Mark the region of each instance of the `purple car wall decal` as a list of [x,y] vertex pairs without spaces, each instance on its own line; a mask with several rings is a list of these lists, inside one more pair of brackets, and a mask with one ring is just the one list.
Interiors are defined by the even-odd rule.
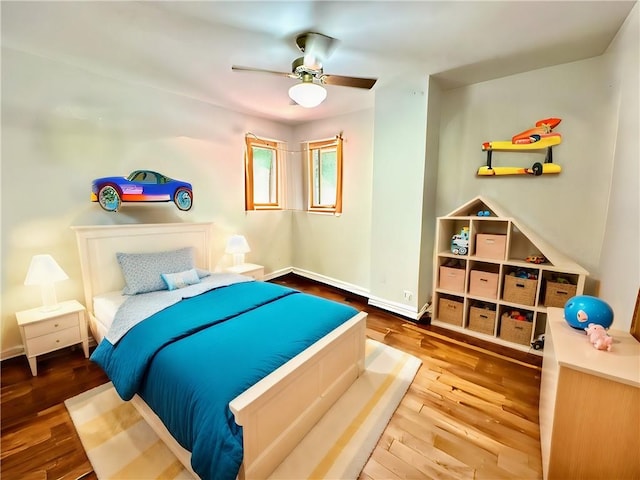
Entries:
[[98,202],[105,211],[117,211],[123,202],[174,202],[178,209],[185,211],[190,210],[193,201],[192,184],[173,179],[159,173],[148,170],[136,170],[127,177],[106,177],[92,180],[91,202]]

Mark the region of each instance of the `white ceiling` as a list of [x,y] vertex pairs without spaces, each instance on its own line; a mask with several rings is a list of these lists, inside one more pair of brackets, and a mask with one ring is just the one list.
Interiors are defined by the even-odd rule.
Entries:
[[[435,75],[448,87],[468,84],[556,64],[592,57],[604,53],[636,1],[409,1],[346,1],[118,2],[2,2],[2,46],[62,61],[110,78],[151,86],[237,111],[290,123],[307,122],[373,106],[376,90],[407,76]],[[320,32],[341,41],[324,66],[324,73],[379,78],[372,91],[327,85],[328,99],[314,110],[291,105],[286,90],[297,81],[269,74],[231,72],[231,64],[288,72],[292,61],[300,55],[295,45],[295,36],[306,31]]]

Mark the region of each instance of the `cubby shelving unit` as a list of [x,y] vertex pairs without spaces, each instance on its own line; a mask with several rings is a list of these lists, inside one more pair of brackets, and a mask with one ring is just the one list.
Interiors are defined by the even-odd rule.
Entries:
[[[531,348],[531,342],[546,330],[547,306],[562,307],[569,298],[583,293],[587,271],[558,251],[521,223],[508,215],[497,205],[481,197],[477,197],[451,213],[437,219],[434,266],[434,283],[432,324],[519,350],[542,353]],[[462,233],[468,237],[468,246],[453,254],[451,241],[453,236]],[[547,261],[538,264],[525,261],[529,256],[543,256]],[[509,275],[513,272],[520,276]]]

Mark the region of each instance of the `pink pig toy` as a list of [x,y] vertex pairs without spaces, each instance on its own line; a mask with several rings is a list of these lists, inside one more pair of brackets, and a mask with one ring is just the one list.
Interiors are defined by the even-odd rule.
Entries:
[[593,344],[594,348],[600,350],[604,350],[611,351],[613,338],[607,334],[605,328],[598,324],[590,323],[585,330],[590,342]]

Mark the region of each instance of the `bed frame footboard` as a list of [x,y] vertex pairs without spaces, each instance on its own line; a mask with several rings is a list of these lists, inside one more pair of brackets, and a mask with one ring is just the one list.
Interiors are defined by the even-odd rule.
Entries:
[[[243,439],[244,459],[238,476],[239,480],[266,479],[365,369],[364,365],[367,313],[361,312],[238,396],[229,405],[234,414],[236,422],[243,427]],[[189,471],[197,477],[190,466],[190,453],[179,445],[153,411],[137,394],[131,401],[147,422]]]
[[243,427],[244,459],[239,479],[264,479],[275,469],[364,370],[366,313],[361,312],[268,376],[234,399],[230,404],[237,423]]

